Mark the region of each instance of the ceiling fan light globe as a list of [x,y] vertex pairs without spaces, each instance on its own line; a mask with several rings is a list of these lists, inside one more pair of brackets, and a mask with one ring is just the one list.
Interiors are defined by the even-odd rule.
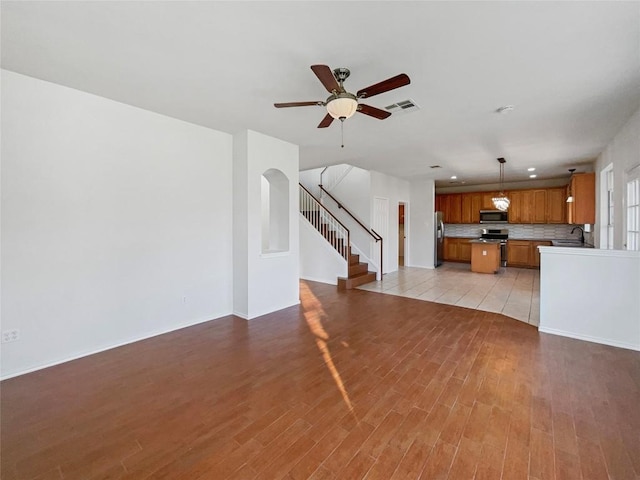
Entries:
[[328,112],[334,119],[347,119],[353,116],[357,110],[358,104],[357,100],[352,95],[341,95],[329,101],[326,106]]

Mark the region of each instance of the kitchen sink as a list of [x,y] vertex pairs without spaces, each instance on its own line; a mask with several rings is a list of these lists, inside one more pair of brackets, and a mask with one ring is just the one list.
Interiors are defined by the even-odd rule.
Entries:
[[588,244],[584,243],[579,240],[565,239],[561,240],[553,240],[552,243],[553,246],[566,247],[591,248],[592,248],[592,246]]

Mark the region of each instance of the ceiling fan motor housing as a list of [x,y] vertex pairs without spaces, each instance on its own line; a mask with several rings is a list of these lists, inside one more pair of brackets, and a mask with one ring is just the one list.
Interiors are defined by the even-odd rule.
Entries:
[[347,68],[340,67],[333,70],[334,75],[340,84],[346,80],[350,75],[350,70]]

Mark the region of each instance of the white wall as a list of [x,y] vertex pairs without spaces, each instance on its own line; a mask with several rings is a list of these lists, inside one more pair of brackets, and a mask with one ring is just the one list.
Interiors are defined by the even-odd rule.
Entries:
[[640,252],[612,250],[570,248],[554,247],[540,247],[541,257],[540,284],[540,331],[640,351]]
[[[234,136],[233,210],[234,214],[234,306],[234,313],[244,318],[251,319],[299,303],[299,264],[298,177],[299,155],[297,146],[253,131],[245,131]],[[289,197],[289,248],[285,251],[274,253],[261,253],[261,218],[262,214],[261,175],[271,169],[277,169],[288,179]]]
[[[377,172],[370,172],[371,190],[371,200],[376,197],[389,199],[389,212],[388,231],[386,236],[383,240],[386,245],[384,246],[385,254],[383,265],[384,269],[384,273],[390,273],[398,270],[399,240],[399,202],[407,204],[410,210],[410,185],[408,181]],[[410,211],[405,213],[405,229],[409,232],[412,226]],[[405,262],[411,262],[410,255],[405,260]],[[372,248],[379,248],[379,245],[374,244]]]
[[409,205],[410,229],[408,235],[408,245],[409,249],[408,262],[405,258],[405,265],[415,267],[434,268],[434,212],[435,184],[433,180],[424,180],[410,183],[410,201]]
[[347,277],[348,273],[347,262],[312,224],[301,214],[299,214],[300,236],[300,278],[329,284],[336,285],[338,277]]
[[231,220],[232,136],[82,92],[2,70],[2,313],[2,330],[19,329],[21,340],[1,345],[1,374],[3,378],[232,313],[232,249]]
[[320,174],[324,168],[316,168],[318,169],[313,169],[299,172],[299,181],[316,199],[320,200],[320,191],[319,186],[320,178]]
[[602,207],[600,201],[600,173],[608,164],[613,164],[614,180],[614,249],[623,249],[625,241],[625,223],[626,219],[625,204],[625,194],[626,182],[625,173],[630,171],[634,167],[640,164],[640,110],[638,110],[629,120],[609,144],[598,158],[595,166],[596,176],[596,219],[595,238],[596,246],[600,246],[600,228],[601,222],[606,220],[602,218],[601,211]]

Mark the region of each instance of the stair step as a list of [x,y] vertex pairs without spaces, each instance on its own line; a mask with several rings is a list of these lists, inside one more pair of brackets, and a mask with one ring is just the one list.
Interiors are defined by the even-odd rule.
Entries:
[[358,275],[369,272],[368,271],[368,265],[369,264],[360,262],[353,264],[349,264],[348,269],[348,278],[352,278]]
[[338,290],[345,290],[352,289],[358,286],[375,281],[376,279],[376,272],[368,272],[350,278],[338,277]]
[[349,257],[349,265],[359,264],[359,254],[350,254]]

